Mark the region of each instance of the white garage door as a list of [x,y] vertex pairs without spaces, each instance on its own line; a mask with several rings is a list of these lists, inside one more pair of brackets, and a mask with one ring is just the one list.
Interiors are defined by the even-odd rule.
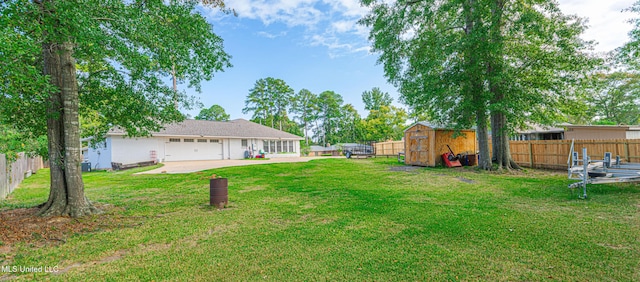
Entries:
[[165,161],[179,161],[202,160],[218,160],[222,159],[222,145],[221,140],[217,139],[179,138],[170,138],[168,143],[166,143],[165,152]]

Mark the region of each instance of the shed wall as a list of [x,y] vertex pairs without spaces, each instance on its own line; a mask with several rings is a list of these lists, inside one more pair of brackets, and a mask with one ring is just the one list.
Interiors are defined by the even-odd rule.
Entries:
[[405,164],[409,165],[426,166],[436,166],[442,164],[441,155],[449,151],[446,145],[449,145],[455,154],[464,153],[474,154],[477,149],[475,131],[471,130],[463,130],[454,139],[455,131],[451,130],[436,129],[420,124],[416,124],[405,131]]
[[463,130],[455,137],[455,132],[451,130],[436,130],[435,146],[434,153],[435,165],[442,165],[443,163],[441,155],[449,151],[447,144],[456,155],[461,153],[474,154],[477,150],[477,144],[475,131],[471,130]]
[[432,141],[435,137],[434,129],[420,124],[416,124],[405,131],[405,164],[421,166],[434,166],[433,151],[434,146]]

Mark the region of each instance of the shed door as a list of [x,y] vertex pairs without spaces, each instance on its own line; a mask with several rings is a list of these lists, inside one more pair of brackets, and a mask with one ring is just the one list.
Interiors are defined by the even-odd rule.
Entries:
[[410,160],[411,164],[416,165],[428,166],[429,155],[429,149],[428,136],[412,136],[409,141],[410,141],[409,147],[410,155]]

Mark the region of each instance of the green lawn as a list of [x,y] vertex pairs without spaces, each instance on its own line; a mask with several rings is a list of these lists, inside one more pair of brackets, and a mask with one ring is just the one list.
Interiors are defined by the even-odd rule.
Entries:
[[[351,281],[498,280],[617,281],[640,281],[640,185],[605,185],[589,186],[589,200],[578,200],[578,191],[569,191],[566,174],[539,171],[511,174],[478,173],[471,169],[421,168],[415,171],[393,171],[389,169],[399,166],[394,158],[361,160],[327,159],[308,162],[235,167],[181,175],[132,175],[133,171],[88,173],[84,175],[87,195],[91,200],[120,207],[107,214],[133,224],[82,234],[70,234],[65,243],[54,246],[36,247],[26,244],[16,245],[12,265],[37,266],[55,266],[69,270],[62,274],[25,274],[21,278],[97,281],[109,280],[246,281],[336,280]],[[2,204],[2,208],[31,206],[47,200],[48,175],[45,170],[31,177]],[[230,207],[224,210],[208,208],[208,175],[214,174],[229,178]]]

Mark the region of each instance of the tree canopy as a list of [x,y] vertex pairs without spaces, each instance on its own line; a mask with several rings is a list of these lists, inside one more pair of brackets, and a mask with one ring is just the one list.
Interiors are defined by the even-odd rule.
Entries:
[[317,119],[319,108],[318,110],[317,100],[318,96],[307,89],[302,89],[294,96],[293,103],[291,111],[298,116],[296,118],[302,126],[306,145],[309,145],[309,131],[312,126],[312,123]]
[[280,130],[283,130],[283,125],[288,123],[287,111],[289,111],[291,100],[293,99],[294,91],[284,80],[271,77],[261,79],[257,80],[253,88],[249,90],[249,94],[245,100],[245,106],[241,112],[246,113],[253,112],[252,121],[275,128],[277,124]]
[[210,108],[206,108],[201,110],[197,116],[195,116],[196,121],[197,120],[201,120],[220,121],[228,121],[230,117],[230,115],[226,113],[225,109],[222,106],[218,105],[212,105]]
[[[446,124],[456,129],[477,127],[480,155],[489,156],[488,136],[489,118],[493,135],[493,157],[500,166],[511,166],[507,137],[510,131],[525,120],[547,124],[560,114],[559,107],[573,96],[574,86],[584,77],[595,61],[586,54],[589,44],[578,38],[585,26],[578,17],[562,15],[555,1],[537,0],[449,0],[443,1],[427,0],[419,1],[401,0],[392,2],[373,0],[363,0],[364,4],[372,8],[372,12],[360,22],[371,28],[370,37],[373,43],[373,50],[380,53],[379,61],[383,66],[388,80],[399,88],[402,101],[415,111],[426,111],[429,117],[441,124]],[[483,158],[479,166],[490,169],[489,158]]]
[[362,95],[362,99],[365,106],[365,110],[380,110],[380,107],[385,106],[390,106],[393,100],[389,94],[385,92],[382,92],[379,88],[375,87],[370,91],[364,91]]
[[[79,116],[84,116],[94,123],[94,130],[98,137],[114,126],[122,128],[131,136],[146,135],[167,123],[182,120],[183,116],[175,105],[190,108],[194,101],[183,92],[175,91],[163,81],[172,72],[182,81],[199,91],[201,81],[211,79],[214,73],[230,66],[230,56],[223,50],[222,39],[213,33],[211,26],[197,10],[198,1],[103,1],[9,0],[0,4],[0,27],[2,31],[0,49],[0,71],[5,79],[0,84],[0,122],[9,121],[17,127],[34,132],[47,132],[51,177],[51,189],[49,200],[42,206],[41,214],[81,216],[97,211],[85,197],[80,168],[80,133]],[[202,1],[205,5],[220,6],[220,1]]]
[[592,93],[587,100],[591,107],[591,111],[596,123],[617,125],[622,124],[638,124],[640,121],[640,75],[636,73],[621,71],[607,73],[598,73],[593,77],[595,85],[592,89]]

